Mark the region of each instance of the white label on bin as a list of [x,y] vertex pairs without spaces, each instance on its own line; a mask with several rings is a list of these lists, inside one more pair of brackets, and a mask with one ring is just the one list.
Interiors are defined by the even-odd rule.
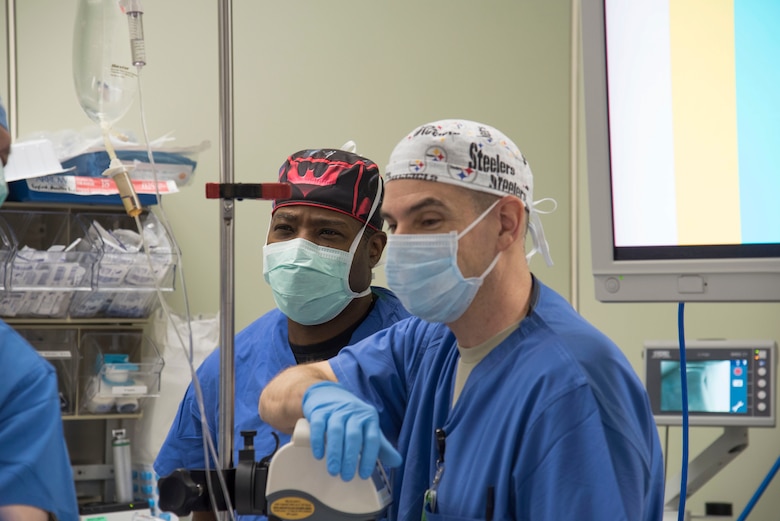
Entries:
[[131,177],[135,180],[154,180],[155,178],[159,180],[173,180],[178,186],[186,185],[192,176],[193,172],[193,166],[184,164],[166,164],[156,163],[153,169],[151,164],[137,161],[134,163],[127,161],[122,161],[123,164],[134,168],[131,173]]
[[[112,178],[95,178],[83,176],[65,175],[51,175],[26,180],[29,189],[40,192],[65,193],[79,195],[111,195],[119,193]],[[130,179],[136,193],[152,194],[159,190],[161,194],[175,193],[179,191],[174,181],[159,181],[156,188],[154,181],[136,180]]]
[[43,358],[48,359],[68,359],[72,358],[72,353],[68,351],[39,351],[39,353]]
[[147,394],[147,385],[134,385],[132,386],[111,386],[111,391],[113,395],[142,395]]

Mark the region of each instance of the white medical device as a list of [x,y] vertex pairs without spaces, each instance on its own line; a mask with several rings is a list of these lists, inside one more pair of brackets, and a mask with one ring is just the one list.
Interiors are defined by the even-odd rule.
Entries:
[[[301,418],[296,425],[290,442],[259,461],[255,461],[252,440],[253,432],[241,433],[245,438],[245,447],[240,453],[237,468],[223,470],[231,503],[238,514],[266,514],[271,521],[286,520],[329,521],[373,521],[381,518],[391,501],[391,489],[383,468],[378,463],[372,476],[367,479],[355,478],[347,482],[328,473],[325,459],[315,460],[310,445],[310,431],[308,422]],[[179,470],[159,480],[160,508],[182,516],[197,511],[226,510],[228,504],[217,482],[214,469],[209,474],[214,488],[209,492],[209,480],[204,470]]]
[[365,516],[379,516],[389,504],[391,500],[389,483],[382,467],[378,464],[372,477],[368,479],[355,478],[347,483],[339,477],[333,477],[328,473],[324,457],[321,461],[313,459],[310,443],[309,423],[304,419],[299,419],[296,425],[291,442],[279,449],[270,462],[266,487],[266,497],[268,514],[282,519],[303,519],[333,520]]

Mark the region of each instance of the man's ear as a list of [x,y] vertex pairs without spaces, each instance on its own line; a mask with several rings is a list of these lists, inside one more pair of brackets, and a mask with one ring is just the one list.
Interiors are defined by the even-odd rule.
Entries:
[[509,195],[502,198],[498,205],[500,228],[498,244],[500,251],[507,249],[515,242],[523,239],[525,232],[525,220],[526,218],[525,205],[518,197]]
[[377,231],[368,238],[368,245],[369,259],[371,268],[375,267],[381,258],[383,251],[387,243],[387,236],[385,232]]
[[11,137],[8,131],[0,124],[0,160],[4,166],[7,164],[9,153],[10,155],[11,143]]

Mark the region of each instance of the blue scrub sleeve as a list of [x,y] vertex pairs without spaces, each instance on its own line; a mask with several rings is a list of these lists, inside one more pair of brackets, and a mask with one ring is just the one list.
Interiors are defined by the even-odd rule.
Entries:
[[[205,463],[201,419],[193,387],[191,383],[184,398],[181,402],[172,426],[154,464],[154,470],[161,476],[166,476],[178,468],[194,469],[205,468]],[[213,459],[209,457],[210,464],[213,469],[214,464]],[[212,432],[212,439],[216,441],[216,436]]]
[[[0,505],[19,504],[34,506],[56,514],[61,519],[78,519],[74,481],[63,432],[56,376],[52,367],[47,364],[43,367],[28,365],[31,371],[28,377],[21,379],[13,391],[13,399],[2,404],[0,421]],[[16,346],[4,345],[0,349],[12,349]]]

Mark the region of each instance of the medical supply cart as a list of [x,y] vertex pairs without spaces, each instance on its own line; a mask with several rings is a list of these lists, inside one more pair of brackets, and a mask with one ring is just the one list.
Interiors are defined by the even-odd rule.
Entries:
[[0,211],[0,317],[27,339],[56,369],[65,435],[70,454],[79,504],[90,504],[125,500],[127,462],[118,460],[133,424],[143,413],[145,404],[160,393],[160,379],[164,363],[157,346],[146,334],[149,318],[159,306],[161,293],[173,291],[178,258],[169,237],[153,213],[147,210],[140,217],[143,233],[139,233],[135,219],[129,217],[121,206],[107,206],[7,202]]

